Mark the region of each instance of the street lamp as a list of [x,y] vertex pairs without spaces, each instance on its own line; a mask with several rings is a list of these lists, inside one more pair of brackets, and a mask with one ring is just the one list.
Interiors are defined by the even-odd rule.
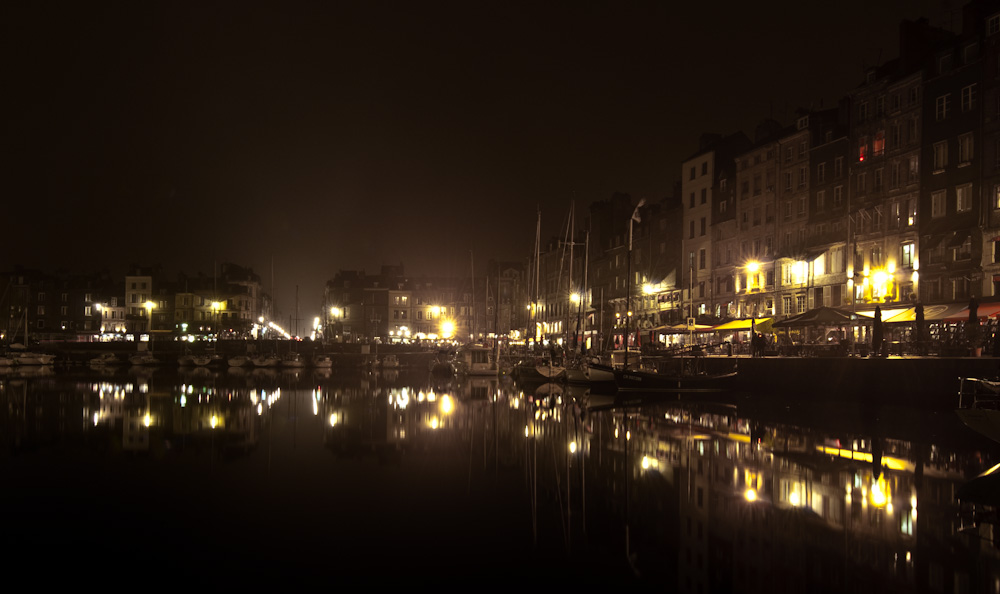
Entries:
[[152,310],[156,307],[155,303],[148,301],[144,302],[144,307],[147,312],[147,331],[149,335],[149,340],[152,341]]

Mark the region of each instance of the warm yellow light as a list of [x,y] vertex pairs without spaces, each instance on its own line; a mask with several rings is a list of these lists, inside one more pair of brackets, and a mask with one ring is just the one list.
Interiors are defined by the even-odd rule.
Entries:
[[432,429],[436,430],[439,426],[439,419],[436,417],[432,417],[429,422],[429,427]]
[[759,262],[751,261],[746,264],[746,271],[752,274],[756,274],[759,270],[760,265]]
[[570,295],[570,299],[572,303],[577,304],[580,302],[580,296],[578,293],[574,293]]
[[883,475],[877,480],[872,480],[871,493],[871,503],[877,507],[882,507],[886,505],[887,501],[887,495],[885,491],[885,480]]
[[439,306],[434,306],[431,308],[431,312],[432,312],[434,316],[436,316],[440,315],[441,311],[441,307]]
[[337,413],[331,413],[329,419],[329,423],[331,427],[334,426],[338,423],[339,419]]
[[218,425],[218,419],[216,415],[212,415],[210,422],[211,428],[215,429]]
[[453,337],[455,330],[455,326],[454,322],[450,321],[443,321],[441,327],[441,333],[443,337],[447,339]]
[[752,488],[748,488],[744,494],[745,499],[749,502],[753,502],[757,500],[757,495],[756,490]]
[[643,290],[644,294],[649,295],[653,294],[655,292],[655,288],[652,284],[647,283],[643,285]]
[[146,413],[143,420],[143,423],[147,428],[151,426],[151,417],[149,413]]
[[576,452],[577,448],[577,445],[575,441],[571,441],[569,444],[569,451],[571,454]]
[[155,303],[151,302],[152,301],[148,301],[144,303],[144,305],[145,309],[150,310],[154,309],[156,307]]
[[792,491],[789,495],[789,501],[790,505],[797,507],[800,505],[800,499],[798,491]]
[[447,395],[442,397],[439,407],[440,411],[443,415],[448,415],[452,413],[454,408],[454,405],[451,397]]

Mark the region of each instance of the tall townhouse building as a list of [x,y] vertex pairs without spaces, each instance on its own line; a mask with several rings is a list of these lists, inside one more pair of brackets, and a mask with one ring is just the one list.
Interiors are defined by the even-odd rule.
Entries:
[[640,226],[641,236],[634,244],[634,254],[642,279],[641,290],[635,291],[641,296],[635,312],[643,327],[651,331],[652,338],[657,330],[661,332],[667,327],[684,323],[686,318],[680,281],[681,263],[681,245],[678,239],[682,234],[684,205],[681,199],[681,186],[677,183],[672,194],[653,204],[643,212],[643,220]]
[[590,203],[590,237],[588,242],[590,269],[589,281],[595,305],[595,315],[601,348],[605,348],[620,336],[628,308],[628,295],[635,293],[640,273],[633,270],[632,279],[633,290],[629,291],[628,238],[629,224],[637,203],[627,193],[615,193],[610,199]]
[[966,14],[970,29],[976,30],[981,35],[982,69],[983,126],[982,133],[982,191],[986,197],[982,202],[983,240],[982,258],[983,278],[982,295],[1000,296],[1000,6],[996,3],[972,3]]
[[[811,139],[808,115],[797,118],[795,125],[783,131],[777,141],[777,173],[778,185],[775,189],[777,209],[773,230],[774,244],[774,293],[771,297],[773,305],[769,310],[772,315],[793,315],[808,310],[813,301],[811,267],[817,255],[808,251],[807,227],[810,192],[810,157]],[[764,230],[768,229],[766,210]]]
[[715,152],[706,148],[710,142],[719,138],[703,134],[701,151],[681,164],[681,193],[684,205],[682,252],[684,259],[682,277],[686,290],[684,299],[689,317],[706,316],[710,311],[713,303],[712,286],[712,237],[710,231],[713,197],[712,197],[715,161]]
[[962,34],[938,43],[925,68],[923,135],[923,159],[921,203],[918,209],[920,242],[919,293],[923,302],[962,301],[981,292],[983,281],[984,240],[981,215],[986,211],[983,187],[982,130],[982,40],[975,34]]
[[847,163],[851,181],[847,186],[848,215],[847,226],[847,288],[850,306],[856,309],[872,308],[876,304],[898,304],[902,307],[917,301],[921,263],[918,253],[919,204],[922,182],[924,111],[923,91],[924,79],[923,67],[934,44],[949,34],[927,25],[926,21],[903,22],[900,28],[900,57],[883,65],[866,71],[863,83],[849,93],[851,154]]
[[849,103],[844,100],[839,108],[821,113],[802,116],[808,118],[807,126],[814,130],[810,158],[810,199],[807,222],[807,253],[811,255],[807,260],[811,268],[813,294],[811,302],[814,307],[850,307],[850,293],[847,289],[847,239],[848,219],[847,184],[849,180],[846,165],[851,154],[848,132]]
[[[684,210],[686,224],[680,231],[687,230],[690,237],[690,225],[687,219],[696,220],[700,228],[701,215],[708,217],[710,251],[706,256],[710,270],[705,290],[708,296],[701,318],[703,322],[737,316],[736,293],[736,276],[740,266],[736,195],[736,155],[749,149],[752,143],[741,131],[724,137],[717,135],[703,135],[700,144],[700,151],[686,161],[698,168],[704,166],[709,177],[707,191],[709,198],[705,208],[700,203],[700,196],[696,200],[695,208],[691,208],[691,192],[681,190],[679,205]],[[691,276],[692,253],[700,266],[700,245],[696,249],[693,243],[687,249],[681,248],[677,264],[678,278],[686,278],[690,281],[685,285],[678,283],[678,287],[689,289],[684,295],[690,305],[690,290],[695,289],[695,304],[701,292],[701,283],[696,272]],[[695,311],[697,315],[700,307],[696,306]],[[690,307],[684,311],[690,315]],[[690,165],[687,169],[690,178]]]
[[736,217],[739,246],[737,256],[735,290],[738,296],[736,301],[737,317],[772,316],[776,313],[774,298],[778,260],[776,251],[779,228],[777,222],[778,195],[776,185],[786,168],[780,165],[779,141],[785,130],[774,120],[765,120],[756,128],[753,147],[736,156]]
[[127,329],[128,333],[147,333],[154,329],[151,318],[155,304],[151,301],[153,289],[153,280],[158,271],[151,267],[142,267],[133,265],[125,277],[125,300]]

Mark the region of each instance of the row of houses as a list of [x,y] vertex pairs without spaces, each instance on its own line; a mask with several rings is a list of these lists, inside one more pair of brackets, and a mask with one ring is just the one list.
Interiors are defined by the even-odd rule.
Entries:
[[790,126],[764,121],[752,135],[706,136],[699,150],[682,164],[680,198],[683,203],[681,297],[685,313],[698,317],[787,316],[821,305],[862,309],[885,303],[934,303],[997,295],[1000,284],[1000,58],[1000,7],[997,2],[972,2],[966,6],[960,34],[930,27],[925,21],[904,21],[900,27],[899,58],[867,70],[861,85],[849,91],[835,109],[803,111]]
[[7,314],[2,338],[7,342],[119,340],[135,340],[141,336],[168,335],[175,337],[192,337],[249,336],[258,334],[263,321],[271,319],[271,298],[262,288],[260,278],[251,269],[226,262],[214,276],[180,274],[174,279],[167,279],[160,268],[132,266],[124,277],[115,278],[107,271],[94,274],[57,273],[19,267],[0,275],[0,283],[4,288],[0,303],[0,311]]

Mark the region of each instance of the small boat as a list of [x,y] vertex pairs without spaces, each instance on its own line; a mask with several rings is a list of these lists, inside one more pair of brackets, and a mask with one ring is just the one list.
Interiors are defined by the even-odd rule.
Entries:
[[381,358],[378,362],[378,366],[383,369],[397,369],[400,367],[400,363],[396,355],[387,354],[381,357]]
[[956,413],[964,424],[979,433],[995,441],[1000,442],[1000,381],[972,377],[960,378],[959,397],[959,403]]
[[178,366],[188,366],[194,364],[194,354],[187,353],[178,357]]
[[498,375],[498,370],[497,365],[492,355],[494,351],[489,347],[478,344],[471,344],[463,347],[459,350],[457,362],[457,370],[461,373],[468,375]]
[[88,365],[93,368],[103,368],[111,366],[119,365],[121,362],[114,353],[107,352],[99,355],[89,360]]
[[194,355],[192,358],[192,363],[196,366],[207,366],[215,360],[213,356],[208,354],[202,354],[200,355]]
[[305,361],[299,353],[291,352],[281,357],[280,364],[282,367],[295,368],[305,367]]
[[311,363],[313,367],[327,369],[332,367],[332,359],[329,355],[323,354],[316,354],[311,359]]
[[259,355],[252,359],[253,366],[259,368],[269,368],[278,366],[279,360],[277,357],[269,355]]
[[629,369],[614,369],[614,380],[618,391],[651,391],[674,392],[717,392],[731,390],[737,386],[738,374],[733,372],[721,374],[663,374],[654,372]]
[[253,363],[249,356],[242,355],[238,355],[228,359],[228,365],[231,367],[244,367],[252,365]]
[[157,365],[160,361],[151,354],[149,353],[137,353],[129,357],[129,362],[133,365],[143,366],[146,365]]
[[55,359],[54,355],[30,352],[21,352],[17,353],[12,353],[11,357],[16,365],[21,366],[29,366],[52,365]]

